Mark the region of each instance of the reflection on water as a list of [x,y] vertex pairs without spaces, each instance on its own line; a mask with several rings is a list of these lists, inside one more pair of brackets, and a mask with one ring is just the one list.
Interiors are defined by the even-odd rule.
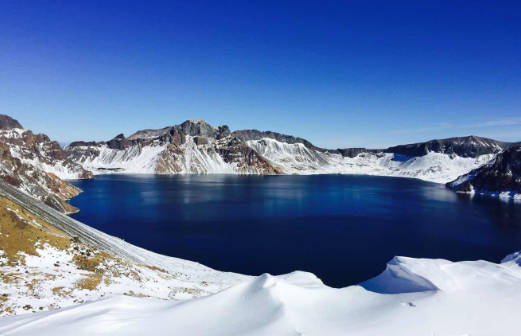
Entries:
[[456,194],[440,185],[412,179],[341,175],[295,176],[245,176],[223,175],[193,176],[129,176],[108,175],[74,182],[85,191],[71,202],[82,210],[74,217],[99,229],[156,252],[197,261],[218,269],[249,274],[271,273],[278,274],[298,269],[314,272],[326,283],[335,286],[343,286],[361,281],[379,273],[394,255],[443,258],[454,260],[483,259],[498,261],[507,254],[521,248],[521,206],[486,198],[471,198]]

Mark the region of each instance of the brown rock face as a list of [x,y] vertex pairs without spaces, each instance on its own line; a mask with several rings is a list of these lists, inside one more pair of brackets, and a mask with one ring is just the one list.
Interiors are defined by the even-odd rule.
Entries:
[[21,162],[21,160],[12,156],[9,147],[5,143],[0,143],[0,179],[11,185],[44,202],[55,209],[65,213],[72,213],[79,210],[66,202],[66,201],[80,193],[81,190],[69,183],[62,180],[53,174],[46,173],[35,167]]
[[[69,159],[67,154],[56,141],[52,141],[46,134],[34,134],[31,130],[15,131],[12,129],[4,128],[0,130],[0,142],[8,146],[13,156],[32,161],[36,166],[39,163],[48,167],[60,166],[62,170],[67,171],[69,176],[74,175],[78,178],[93,178],[92,172],[86,170],[80,165]],[[16,121],[7,117],[4,126],[9,125],[13,125]]]
[[82,191],[69,183],[64,181],[54,174],[43,170],[56,169],[55,171],[79,178],[89,178],[93,176],[92,172],[85,170],[78,164],[67,158],[67,155],[56,141],[52,141],[46,134],[35,134],[29,130],[24,130],[18,121],[8,116],[0,115],[0,179],[28,194],[46,203],[59,211],[66,213],[75,212],[79,210],[65,202]]
[[274,165],[251,148],[238,138],[234,136],[229,136],[218,141],[216,150],[226,163],[237,163],[238,166],[241,172],[246,173],[255,173],[265,175],[271,175],[282,174],[282,170]]

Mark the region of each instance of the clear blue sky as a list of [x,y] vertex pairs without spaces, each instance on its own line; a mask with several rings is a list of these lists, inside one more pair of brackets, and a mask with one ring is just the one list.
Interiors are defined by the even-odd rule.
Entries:
[[335,148],[357,146],[379,147],[434,138],[474,134],[506,140],[521,140],[521,1],[489,1],[257,1],[43,1],[1,0],[0,5],[0,112],[14,116],[27,128],[46,133],[58,141],[85,140],[106,140],[121,132],[128,135],[138,129],[163,127],[191,119],[204,119],[213,124],[227,124],[233,129],[253,128],[277,131],[305,137],[317,145]]

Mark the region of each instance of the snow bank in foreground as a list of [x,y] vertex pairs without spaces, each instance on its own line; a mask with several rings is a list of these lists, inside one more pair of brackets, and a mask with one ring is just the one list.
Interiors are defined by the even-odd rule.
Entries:
[[416,259],[400,257],[393,259],[381,275],[360,285],[337,289],[325,286],[312,274],[300,272],[274,277],[267,274],[247,280],[213,295],[182,302],[165,301],[118,296],[56,311],[11,317],[0,319],[0,334],[5,335],[93,335],[100,334],[123,335],[170,335],[362,335],[519,335],[518,311],[521,307],[521,269],[516,261],[517,255],[511,255],[501,265],[483,261],[453,262],[445,260]]

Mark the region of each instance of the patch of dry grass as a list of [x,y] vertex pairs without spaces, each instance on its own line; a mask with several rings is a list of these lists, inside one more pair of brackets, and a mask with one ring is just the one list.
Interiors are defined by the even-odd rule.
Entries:
[[66,249],[70,246],[70,237],[65,233],[6,198],[0,196],[0,249],[3,251],[9,265],[13,266],[19,263],[24,264],[25,259],[22,253],[30,255],[38,255],[36,250],[37,244],[42,244],[46,243],[61,250]]
[[135,293],[135,292],[131,290],[128,292],[124,293],[124,295],[136,297],[141,298],[149,297],[151,296],[140,293]]
[[79,280],[75,283],[75,288],[79,289],[94,290],[96,289],[101,282],[103,277],[103,274],[99,273],[93,273],[86,276],[86,277]]
[[58,286],[60,287],[56,287],[52,288],[53,295],[63,297],[69,297],[72,295],[73,291],[73,289],[62,286]]
[[93,272],[99,272],[99,266],[105,263],[109,260],[114,259],[111,255],[104,251],[95,252],[91,249],[87,249],[87,251],[74,255],[72,261],[77,265],[79,269],[88,271]]

